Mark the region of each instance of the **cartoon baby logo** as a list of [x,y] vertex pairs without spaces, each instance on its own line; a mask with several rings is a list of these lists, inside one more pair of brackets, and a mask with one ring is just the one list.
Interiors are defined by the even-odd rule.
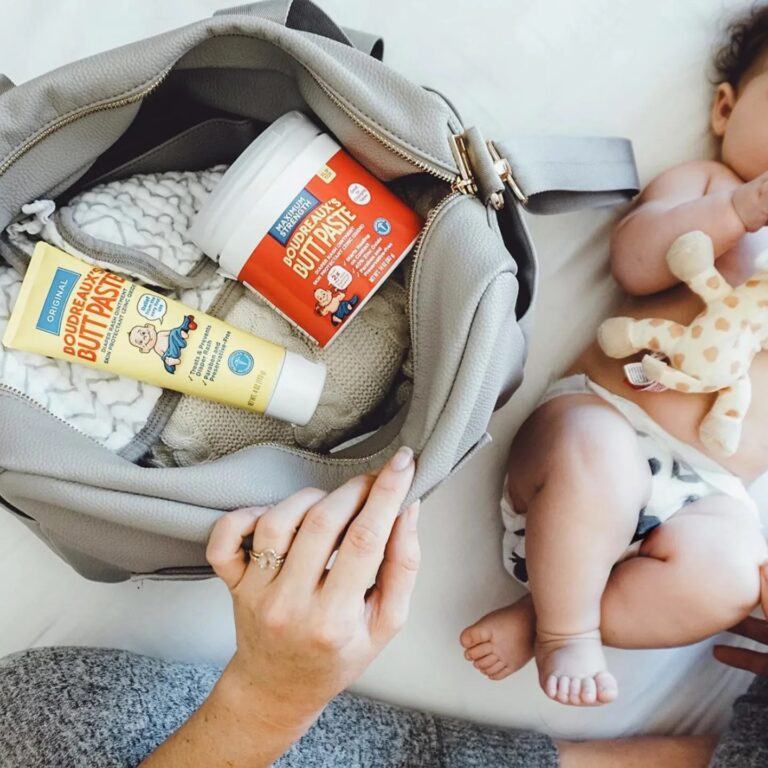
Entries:
[[197,326],[193,315],[186,315],[180,325],[167,331],[160,331],[151,323],[133,327],[129,333],[129,342],[144,354],[155,352],[160,358],[167,372],[171,374],[175,373],[176,367],[181,361],[182,350],[187,347],[187,341],[190,332],[195,330]]
[[326,316],[330,315],[330,320],[335,325],[341,325],[353,311],[359,300],[359,296],[355,294],[347,300],[345,292],[331,289],[319,288],[315,291],[314,296],[316,303],[316,311],[322,316]]

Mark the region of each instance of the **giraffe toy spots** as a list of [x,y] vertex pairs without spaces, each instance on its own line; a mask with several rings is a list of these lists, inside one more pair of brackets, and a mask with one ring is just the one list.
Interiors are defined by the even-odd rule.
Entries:
[[672,273],[691,288],[704,301],[705,309],[687,326],[660,318],[636,319],[628,317],[613,317],[603,322],[598,330],[598,343],[605,354],[613,358],[624,358],[645,350],[664,355],[666,360],[647,353],[641,361],[647,378],[670,389],[687,393],[718,393],[715,403],[700,425],[700,439],[707,448],[723,456],[731,456],[738,449],[742,424],[751,400],[750,367],[755,354],[768,347],[768,270],[761,271],[738,287],[732,287],[717,270],[711,238],[701,231],[694,231],[679,237],[667,252],[667,262]]

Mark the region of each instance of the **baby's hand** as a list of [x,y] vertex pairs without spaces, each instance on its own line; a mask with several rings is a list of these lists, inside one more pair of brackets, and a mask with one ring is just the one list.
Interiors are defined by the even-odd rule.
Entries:
[[755,232],[768,223],[768,171],[749,182],[741,185],[732,192],[732,203],[735,210],[748,232]]

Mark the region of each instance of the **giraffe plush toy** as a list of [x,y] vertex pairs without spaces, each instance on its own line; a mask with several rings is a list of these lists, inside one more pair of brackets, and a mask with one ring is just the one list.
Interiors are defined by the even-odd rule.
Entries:
[[693,290],[705,302],[705,309],[687,326],[660,318],[638,319],[617,316],[604,321],[598,331],[598,342],[604,353],[613,358],[624,358],[646,350],[663,355],[667,361],[650,354],[644,356],[642,362],[646,377],[668,388],[682,392],[701,393],[719,392],[714,404],[700,426],[700,440],[711,450],[725,456],[734,454],[740,441],[742,423],[751,399],[750,367],[756,352],[768,347],[768,269],[763,269],[736,289],[729,285],[716,268],[711,238],[702,232],[694,231],[679,237],[666,255],[670,271]]

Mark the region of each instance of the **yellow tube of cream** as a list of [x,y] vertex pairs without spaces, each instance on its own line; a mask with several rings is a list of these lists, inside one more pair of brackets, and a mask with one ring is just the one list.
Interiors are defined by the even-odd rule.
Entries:
[[305,358],[137,284],[126,278],[82,261],[46,243],[37,244],[3,338],[3,345],[105,370],[162,387],[259,412],[300,425],[307,424],[317,407],[325,380],[325,366]]

